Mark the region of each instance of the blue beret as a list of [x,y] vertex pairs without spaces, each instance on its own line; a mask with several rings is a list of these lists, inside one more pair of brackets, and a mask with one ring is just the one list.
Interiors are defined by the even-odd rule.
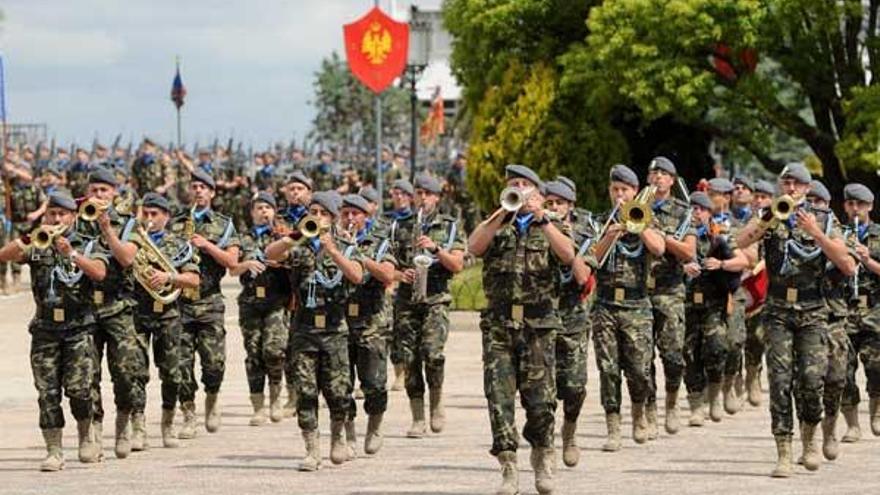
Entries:
[[77,211],[78,207],[76,202],[68,191],[64,190],[56,190],[49,195],[48,200],[48,207],[57,207],[72,211]]
[[671,175],[676,176],[677,172],[676,168],[673,162],[667,158],[662,156],[656,156],[650,163],[648,169],[649,171],[656,170],[661,170]]
[[815,196],[827,202],[831,202],[831,195],[826,186],[821,182],[817,180],[812,180],[810,184],[811,188],[807,195],[810,196]]
[[787,164],[780,174],[780,178],[791,178],[803,184],[810,184],[812,180],[811,174],[805,165],[799,162]]
[[381,199],[377,190],[370,186],[361,188],[359,192],[360,195],[368,201],[374,203],[379,203]]
[[736,176],[733,182],[735,184],[733,185],[740,184],[751,191],[754,191],[754,185],[752,181],[748,178],[744,176]]
[[286,183],[292,183],[294,182],[302,184],[309,188],[311,191],[313,188],[313,184],[312,180],[301,171],[295,171],[288,176]]
[[758,180],[755,185],[754,192],[758,192],[766,194],[772,196],[776,194],[776,186],[769,181],[765,180]]
[[154,192],[150,192],[145,194],[141,202],[142,206],[147,207],[153,207],[161,209],[168,213],[172,212],[171,211],[171,206],[169,201],[165,197]]
[[523,165],[513,164],[505,166],[506,179],[508,179],[517,177],[527,179],[538,187],[541,187],[543,182],[540,178],[538,174],[528,167]]
[[714,178],[709,181],[709,187],[711,192],[722,193],[732,193],[734,187],[733,183],[729,180],[725,178]]
[[368,214],[370,209],[368,201],[362,196],[358,194],[349,194],[344,196],[342,206],[345,207],[352,207],[360,210]]
[[854,200],[869,203],[873,203],[874,199],[874,195],[870,189],[864,185],[859,183],[851,183],[844,187],[844,200]]
[[622,164],[617,164],[612,167],[610,171],[610,181],[621,182],[630,185],[635,188],[639,188],[639,179],[633,170],[627,166]]
[[554,195],[570,202],[576,202],[576,194],[569,186],[562,182],[557,180],[558,181],[552,181],[545,183],[545,188],[544,195]]
[[700,191],[697,191],[690,194],[690,201],[691,205],[698,206],[702,207],[708,210],[712,210],[714,205],[708,195],[704,192]]
[[442,185],[438,179],[431,175],[423,173],[417,176],[415,182],[415,189],[422,189],[431,193],[438,194],[442,194]]
[[104,166],[98,166],[93,169],[89,176],[89,184],[102,183],[107,184],[114,187],[118,186],[118,182],[114,172]]
[[392,185],[392,189],[397,189],[402,191],[410,195],[414,195],[414,189],[412,184],[408,181],[404,179],[396,179]]
[[191,175],[193,182],[200,182],[204,184],[212,189],[216,189],[216,185],[213,177],[209,174],[197,166],[193,171]]
[[310,206],[316,204],[320,206],[330,213],[334,217],[338,216],[339,210],[338,204],[333,194],[329,191],[318,191],[312,195]]
[[267,204],[273,208],[273,209],[277,207],[276,199],[272,194],[266,191],[259,191],[253,198],[251,202],[252,208],[257,202],[261,202]]

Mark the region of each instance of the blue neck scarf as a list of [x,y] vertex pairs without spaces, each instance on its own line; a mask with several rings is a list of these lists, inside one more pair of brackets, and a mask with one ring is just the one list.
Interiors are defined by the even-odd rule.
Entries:
[[147,153],[143,155],[143,159],[142,161],[144,165],[150,165],[154,163],[155,161],[155,157],[152,153]]
[[722,223],[726,224],[728,223],[730,218],[730,214],[727,212],[722,212],[724,213],[713,214],[712,219],[713,223]]
[[262,236],[271,231],[271,226],[267,224],[262,225],[258,225],[254,226],[252,230],[254,237],[258,238]]
[[266,177],[272,176],[274,174],[275,166],[274,164],[268,164],[270,165],[265,165],[260,171],[261,176]]
[[290,205],[285,209],[283,213],[283,217],[288,221],[292,223],[298,222],[306,212],[306,207],[299,205]]
[[149,236],[152,242],[157,245],[161,242],[165,235],[165,231],[164,230],[160,230],[158,231],[149,233]]
[[325,174],[329,172],[329,165],[322,163],[321,163],[318,168],[320,172],[320,173]]
[[412,215],[412,210],[409,208],[402,210],[396,210],[392,211],[392,215],[393,215],[395,219],[399,220],[405,218],[406,218]]
[[320,238],[316,236],[310,239],[309,244],[310,248],[316,253],[320,250],[321,246]]
[[864,241],[864,240],[866,236],[869,225],[868,223],[861,222],[858,227],[858,238],[860,242]]
[[744,221],[751,217],[751,209],[747,207],[735,207],[732,211],[734,216],[737,220]]
[[523,236],[527,232],[530,225],[534,217],[533,213],[529,213],[524,215],[516,215],[514,223],[515,221],[516,232],[518,236]]
[[206,207],[200,210],[196,210],[193,212],[193,216],[195,221],[200,222],[207,218],[208,215],[210,211],[210,208]]
[[210,162],[200,162],[198,166],[202,170],[208,173],[209,174],[213,174],[213,164]]
[[705,238],[708,234],[708,226],[704,224],[702,224],[697,227],[696,232],[698,237],[701,238]]
[[666,199],[662,199],[660,200],[656,200],[652,208],[655,213],[659,210],[666,204],[667,200]]
[[364,229],[367,233],[371,231],[374,225],[374,222],[372,218],[367,218],[365,225],[365,229]]

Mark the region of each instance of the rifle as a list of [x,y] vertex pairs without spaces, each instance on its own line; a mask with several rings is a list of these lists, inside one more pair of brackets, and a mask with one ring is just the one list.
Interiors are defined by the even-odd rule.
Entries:
[[122,133],[118,133],[113,143],[111,150],[110,149],[111,154],[115,152],[119,145],[122,137]]
[[234,141],[233,137],[230,137],[228,141],[226,149],[226,153],[228,157],[232,157],[232,153],[233,149]]
[[55,159],[54,158],[56,150],[56,138],[53,136],[50,143],[50,147],[49,160]]

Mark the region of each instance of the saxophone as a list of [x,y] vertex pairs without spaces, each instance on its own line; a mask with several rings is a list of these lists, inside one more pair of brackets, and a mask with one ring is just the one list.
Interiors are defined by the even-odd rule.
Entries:
[[[432,257],[423,251],[418,254],[414,254],[413,263],[415,273],[412,288],[412,302],[424,302],[427,297],[428,270],[433,263]],[[415,253],[417,249],[416,247],[418,239],[423,234],[423,210],[421,207],[418,211],[417,217],[413,227],[413,252]]]

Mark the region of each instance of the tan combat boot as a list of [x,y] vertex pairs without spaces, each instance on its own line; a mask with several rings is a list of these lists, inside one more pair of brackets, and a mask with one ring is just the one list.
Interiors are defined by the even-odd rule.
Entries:
[[561,432],[563,447],[563,460],[565,465],[572,468],[578,464],[580,456],[580,450],[576,440],[577,421],[564,420]]
[[269,402],[270,418],[273,423],[281,422],[285,414],[280,399],[281,393],[281,384],[270,385],[269,388],[270,397]]
[[721,391],[722,385],[716,382],[714,383],[709,383],[707,387],[707,399],[710,408],[709,412],[710,418],[713,422],[720,422],[723,416],[723,412],[721,398]]
[[760,367],[756,366],[748,366],[746,369],[746,385],[748,401],[752,406],[756,407],[760,406],[762,397],[761,381],[760,377],[761,373]]
[[283,407],[283,417],[296,417],[297,401],[297,393],[296,388],[292,386],[287,387],[288,394],[288,398],[286,402]]
[[96,446],[96,450],[98,454],[98,462],[102,462],[104,458],[103,447],[103,426],[102,422],[92,420],[92,432],[93,440]]
[[306,449],[306,455],[298,467],[299,471],[304,471],[311,472],[319,470],[321,465],[320,440],[318,430],[314,431],[303,431],[302,434]]
[[703,398],[703,394],[699,392],[697,393],[692,393],[688,395],[688,401],[690,409],[689,426],[694,427],[701,427],[704,425],[705,417],[705,412]]
[[266,424],[268,420],[266,413],[265,402],[265,398],[263,393],[250,393],[250,399],[253,409],[253,414],[249,421],[249,426],[260,426]]
[[734,383],[735,377],[725,375],[723,378],[722,387],[724,402],[724,409],[728,414],[733,415],[739,411],[739,399],[734,388]]
[[94,439],[94,434],[91,419],[77,420],[78,442],[78,453],[80,462],[85,463],[93,463],[100,462],[100,455],[97,444]]
[[178,434],[178,439],[191,439],[195,438],[197,434],[197,430],[196,407],[194,402],[190,401],[181,403],[180,408],[183,415],[183,423]]
[[503,451],[498,454],[497,458],[501,468],[502,480],[501,484],[496,491],[496,495],[515,495],[519,494],[518,470],[517,465],[517,453],[514,451]]
[[645,403],[632,404],[632,432],[633,440],[638,444],[642,444],[646,442],[648,438],[648,432],[647,423],[645,415]]
[[205,404],[205,424],[206,430],[210,433],[214,433],[219,430],[221,423],[221,417],[219,401],[219,393],[206,393]]
[[836,427],[837,415],[826,415],[822,422],[823,442],[822,450],[825,458],[830,461],[835,460],[839,454],[839,444],[836,435]]
[[530,456],[531,465],[535,473],[535,487],[540,495],[545,495],[552,494],[555,488],[554,477],[555,453],[553,448],[532,448]]
[[667,392],[665,403],[665,429],[668,434],[676,434],[680,428],[680,423],[678,415],[678,409],[677,405],[678,395],[678,390],[671,392]]
[[779,435],[775,437],[777,448],[778,459],[776,466],[772,472],[770,477],[779,478],[787,478],[791,476],[793,472],[792,459],[792,440],[790,436],[784,435]]
[[129,411],[118,410],[117,412],[115,424],[115,454],[117,458],[124,459],[131,453],[131,429],[130,420],[131,412]]
[[652,441],[657,439],[659,434],[657,424],[657,405],[655,400],[645,404],[645,419],[647,435],[647,440]]
[[146,429],[145,418],[144,413],[136,412],[131,415],[131,425],[132,429],[131,440],[131,451],[143,451],[149,448]]
[[355,424],[353,419],[345,421],[345,436],[347,447],[347,454],[348,460],[353,460],[357,458],[357,449],[356,445],[357,441],[356,430]]
[[606,416],[607,438],[601,449],[607,452],[615,452],[620,450],[621,446],[621,419],[619,413],[608,413]]
[[364,446],[364,450],[366,454],[371,455],[375,454],[382,448],[383,442],[382,424],[383,420],[383,413],[376,413],[378,414],[369,415],[366,436]]
[[430,424],[432,432],[437,433],[441,433],[445,427],[445,409],[443,404],[442,387],[438,387],[429,391]]
[[62,428],[42,429],[43,436],[46,446],[47,452],[47,456],[42,462],[40,466],[40,471],[49,472],[55,472],[63,469],[65,465],[62,447]]
[[161,426],[161,431],[164,448],[175,448],[179,447],[179,442],[177,433],[174,426],[174,419],[175,413],[174,409],[162,409]]
[[841,406],[841,411],[847,426],[847,430],[841,440],[844,443],[854,443],[860,441],[861,433],[859,422],[858,409],[857,405]]
[[412,424],[405,435],[410,438],[421,438],[425,436],[427,427],[425,423],[424,398],[416,398],[409,401],[412,417]]
[[348,448],[345,441],[344,434],[344,421],[340,420],[333,420],[331,423],[331,443],[330,458],[333,464],[342,464],[348,460]]
[[870,398],[869,403],[869,412],[870,424],[872,432],[874,436],[880,436],[880,398]]
[[396,364],[393,366],[394,370],[394,381],[391,387],[391,391],[402,391],[405,386],[405,365],[401,364]]
[[741,410],[747,395],[745,386],[744,377],[741,370],[734,376],[734,388],[737,399],[737,406],[738,410]]
[[821,458],[816,444],[815,431],[816,433],[817,424],[812,424],[804,422],[802,427],[803,457],[803,464],[806,469],[810,471],[814,471],[818,470],[821,464]]

